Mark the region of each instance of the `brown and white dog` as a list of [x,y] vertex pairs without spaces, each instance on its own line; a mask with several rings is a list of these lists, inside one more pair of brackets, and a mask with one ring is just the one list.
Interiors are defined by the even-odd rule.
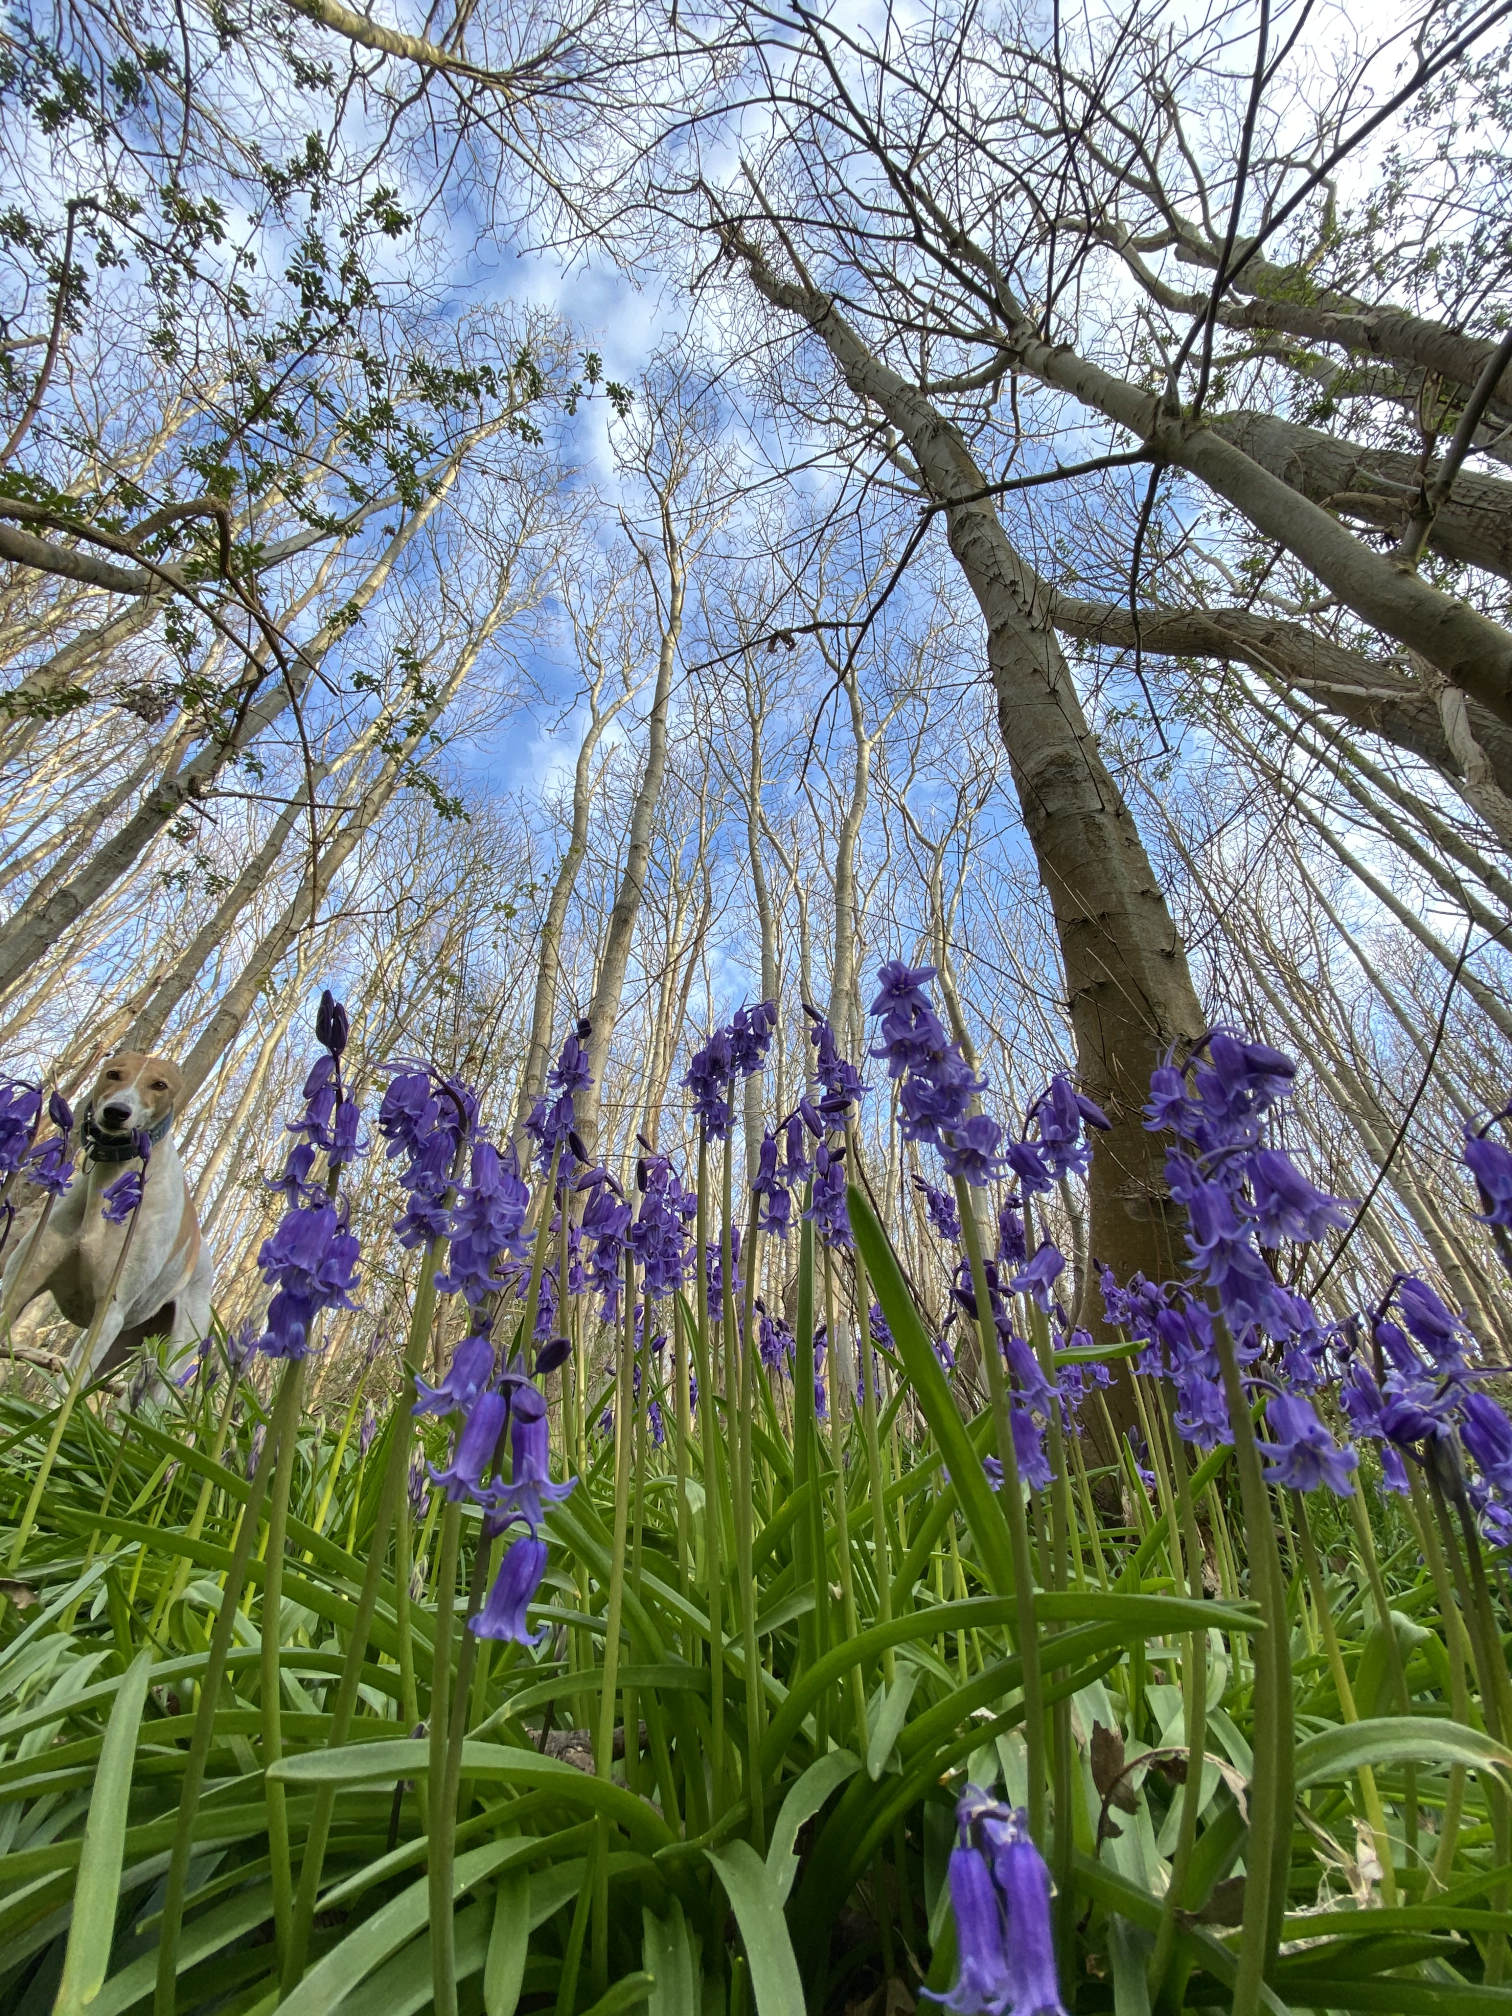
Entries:
[[106,1295],[127,1231],[103,1216],[102,1195],[108,1186],[137,1162],[134,1132],[145,1129],[152,1143],[134,1235],[111,1307],[103,1313],[91,1352],[90,1379],[106,1375],[149,1337],[167,1336],[163,1367],[170,1378],[209,1330],[213,1264],[203,1241],[171,1129],[174,1104],[184,1084],[176,1066],[162,1057],[124,1051],[105,1061],[80,1121],[85,1165],[69,1189],[55,1204],[36,1247],[23,1235],[5,1270],[0,1302],[13,1319],[38,1296],[49,1291],[63,1317],[88,1334]]

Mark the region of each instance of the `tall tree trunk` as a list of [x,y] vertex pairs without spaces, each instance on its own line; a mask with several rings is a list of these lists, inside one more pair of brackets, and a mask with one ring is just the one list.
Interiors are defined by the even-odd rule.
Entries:
[[661,507],[663,546],[667,569],[667,601],[660,641],[655,685],[648,717],[646,758],[631,812],[624,863],[599,962],[589,1012],[588,1056],[594,1084],[579,1102],[578,1128],[591,1152],[596,1139],[603,1078],[642,902],[653,829],[666,766],[667,716],[684,610],[685,567],[681,541],[673,523],[670,499],[664,496]]
[[[1123,1280],[1140,1271],[1158,1280],[1172,1273],[1178,1256],[1159,1147],[1141,1123],[1150,1074],[1171,1047],[1196,1038],[1205,1026],[1181,943],[1127,803],[1098,751],[1033,575],[1012,546],[985,492],[989,486],[956,428],[870,351],[825,295],[778,279],[752,245],[735,242],[761,294],[783,311],[803,319],[828,348],[853,393],[885,416],[905,444],[927,496],[944,507],[950,547],[982,611],[1001,732],[1025,825],[1053,911],[1062,957],[1082,1090],[1104,1108],[1112,1125],[1095,1143],[1089,1182],[1091,1257]],[[1090,1328],[1101,1329],[1101,1301],[1091,1269],[1079,1316]],[[1116,1391],[1113,1420],[1119,1429],[1134,1422],[1132,1391]]]
[[524,1123],[536,1101],[542,1097],[555,1041],[558,992],[560,987],[562,942],[569,906],[586,850],[594,784],[593,760],[604,731],[619,705],[605,712],[599,706],[603,675],[594,678],[589,691],[590,720],[581,743],[575,765],[569,840],[557,867],[538,935],[538,953],[530,1026],[512,1133],[518,1147],[522,1142]]

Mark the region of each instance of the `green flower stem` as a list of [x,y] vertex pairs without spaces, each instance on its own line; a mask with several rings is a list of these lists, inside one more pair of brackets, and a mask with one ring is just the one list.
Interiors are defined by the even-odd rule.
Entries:
[[14,1576],[19,1569],[71,1415],[88,1377],[91,1358],[106,1317],[113,1305],[119,1282],[134,1240],[141,1207],[140,1195],[132,1212],[104,1294],[78,1351],[76,1361],[19,1525],[7,1564],[7,1571]]
[[[632,1418],[635,1410],[634,1377],[635,1280],[633,1254],[626,1246],[622,1332],[616,1378],[614,1499],[610,1568],[597,1732],[594,1750],[596,1775],[607,1781],[613,1777],[613,1741],[625,1591],[633,1435]],[[591,1962],[595,2000],[607,1992],[610,1913],[608,1870],[608,1822],[600,1818],[600,1836],[594,1861],[595,1893],[591,1939]],[[629,1732],[626,1728],[626,1748],[628,1756]]]
[[[1349,1500],[1354,1526],[1377,1617],[1384,1634],[1398,1711],[1405,1715],[1413,1712],[1401,1647],[1392,1618],[1391,1607],[1362,1490],[1358,1488]],[[1408,1867],[1418,1861],[1417,1767],[1409,1761],[1404,1766],[1403,1818]]]
[[[1352,1724],[1360,1719],[1341,1650],[1303,1495],[1297,1492],[1294,1496],[1299,1549],[1328,1666],[1338,1696],[1342,1720]],[[1376,1858],[1382,1870],[1382,1898],[1387,1907],[1395,1907],[1398,1897],[1391,1839],[1374,1771],[1369,1765],[1360,1765],[1357,1774],[1363,1804],[1374,1838]]]
[[[316,1533],[323,1533],[343,1460],[365,1391],[366,1379],[365,1374],[355,1387],[345,1413],[329,1463],[320,1501],[312,1524]],[[353,1489],[360,1492],[360,1477]],[[318,1405],[318,1394],[311,1397]]]
[[159,1940],[154,2005],[155,2016],[175,2016],[177,2004],[177,1966],[195,1818],[213,1736],[219,1697],[235,1632],[240,1597],[258,1537],[261,1514],[281,1442],[297,1420],[298,1382],[294,1375],[298,1361],[291,1361],[285,1368],[264,1443],[243,1508],[213,1630],[193,1730],[180,1781],[177,1824],[166,1881]]
[[[1055,1886],[1057,1946],[1063,1979],[1070,1976],[1074,1963],[1076,1905],[1073,1883],[1074,1840],[1072,1701],[1064,1694],[1053,1703],[1050,1714],[1051,1752],[1050,1765],[1053,1797],[1050,1864]],[[1066,1590],[1071,1512],[1065,1448],[1059,1409],[1052,1403],[1048,1427],[1048,1452],[1053,1475],[1048,1492],[1048,1586],[1057,1593]],[[1053,1389],[1055,1382],[1054,1358],[1046,1315],[1031,1303],[1029,1318],[1030,1329],[1042,1373]]]
[[[413,1375],[407,1373],[390,1422],[388,1446],[374,1525],[368,1537],[368,1559],[332,1709],[327,1748],[341,1748],[348,1740],[358,1700],[362,1672],[388,1554],[388,1536],[402,1505],[404,1512],[400,1549],[396,1562],[396,1607],[401,1619],[401,1647],[409,1653],[407,1682],[401,1657],[401,1684],[409,1728],[417,1723],[409,1616],[408,1509],[406,1491],[415,1385]],[[317,1786],[307,1833],[282,1990],[289,1993],[304,1969],[338,1788],[332,1784]],[[430,1313],[420,1304],[416,1308],[408,1357],[413,1361],[416,1334],[423,1340]]]
[[[1183,1904],[1203,1799],[1202,1786],[1206,1741],[1208,1642],[1205,1630],[1188,1635],[1182,1667],[1183,1719],[1188,1754],[1176,1844],[1148,1973],[1151,2004],[1158,2002],[1170,1969],[1178,1927],[1177,1913]],[[1194,1601],[1203,1601],[1202,1548],[1192,1499],[1186,1450],[1175,1430],[1175,1399],[1167,1386],[1164,1390],[1165,1418],[1169,1428],[1168,1445],[1175,1485],[1180,1542],[1184,1556],[1188,1592]]]
[[430,1775],[432,1787],[428,1863],[433,2000],[435,2016],[457,2016],[457,1988],[452,1873],[455,1855],[456,1808],[447,1806],[444,1795],[448,1750],[452,1647],[462,1508],[449,1500],[442,1515],[440,1559],[438,1571],[434,1649],[428,1721]]
[[722,1294],[726,1363],[733,1371],[732,1390],[737,1468],[733,1499],[744,1674],[746,1737],[745,1790],[751,1807],[753,1844],[762,1855],[766,1847],[765,1814],[760,1761],[764,1719],[759,1648],[756,1630],[757,1585],[754,1564],[754,1503],[753,1438],[756,1392],[754,1373],[753,1303],[758,1260],[757,1239],[758,1198],[751,1194],[743,1252],[745,1275],[742,1328],[736,1329],[733,1252],[732,1143],[726,1136],[723,1173]]
[[[1452,1512],[1444,1491],[1430,1468],[1429,1489],[1470,1642],[1480,1690],[1481,1707],[1488,1734],[1504,1743],[1512,1726],[1512,1685],[1491,1606],[1478,1537],[1465,1498],[1459,1495]],[[1498,1773],[1485,1773],[1482,1782],[1490,1816],[1494,1866],[1505,1869],[1512,1855],[1512,1810],[1505,1784]],[[1508,1943],[1504,1934],[1491,1938],[1485,1957],[1485,1985],[1500,1988],[1507,1970]],[[1504,1881],[1494,1887],[1488,1900],[1493,1910],[1505,1914],[1512,1891]],[[1463,1554],[1459,1546],[1454,1511],[1458,1516],[1465,1543]]]
[[[287,1376],[293,1388],[292,1416],[287,1429],[287,1446],[280,1445],[273,1474],[260,1619],[260,1682],[263,1761],[265,1772],[283,1758],[282,1732],[281,1625],[283,1571],[292,1476],[297,1465],[299,1412],[303,1394],[306,1359],[293,1359]],[[266,1779],[264,1793],[274,1907],[275,1953],[281,1965],[289,1955],[294,1903],[294,1894],[285,1788],[279,1780]]]
[[1251,1741],[1256,1767],[1250,1790],[1250,1825],[1246,1869],[1245,1923],[1238,1949],[1231,2016],[1259,2016],[1266,1976],[1275,1959],[1286,1902],[1286,1880],[1290,1857],[1294,1732],[1286,1595],[1272,1514],[1236,1354],[1225,1325],[1214,1324],[1228,1414],[1234,1435],[1235,1460],[1249,1545],[1251,1585],[1260,1607],[1263,1628],[1256,1634]]
[[1046,1774],[1044,1701],[1039,1656],[1039,1636],[1028,1525],[1011,1423],[1009,1392],[987,1284],[980,1231],[972,1190],[959,1174],[953,1178],[957,1207],[967,1251],[978,1315],[978,1327],[1003,1478],[1002,1498],[1009,1534],[1015,1586],[1012,1592],[1016,1608],[1015,1645],[1023,1664],[1024,1731],[1028,1757],[1028,1808],[1030,1831],[1037,1844],[1045,1839]]
[[[859,1630],[850,1539],[842,1398],[845,1383],[836,1325],[836,1305],[833,1264],[829,1249],[824,1247],[822,1267],[827,1331],[830,1348],[829,1410],[831,1437],[831,1460],[835,1477],[834,1510],[837,1568],[841,1599],[841,1621],[844,1638],[854,1638]],[[865,1755],[868,1731],[865,1687],[860,1665],[854,1662],[847,1670],[845,1683],[849,1692],[854,1746],[860,1755]]]
[[[187,1587],[192,1570],[190,1554],[186,1551],[157,1599],[148,1627],[148,1637],[155,1637],[162,1620]],[[233,1374],[228,1380],[225,1396],[209,1453],[209,1460],[213,1465],[221,1462],[238,1393],[238,1380]],[[191,1544],[201,1538],[216,1488],[213,1477],[202,1476],[195,1506],[185,1536]]]
[[[1468,1726],[1472,1706],[1466,1674],[1467,1656],[1474,1660],[1454,1594],[1452,1582],[1421,1481],[1412,1474],[1410,1504],[1413,1522],[1435,1589],[1449,1669],[1451,1718]],[[1430,1884],[1440,1890],[1448,1887],[1456,1856],[1468,1776],[1466,1766],[1451,1765],[1440,1821],[1440,1843],[1430,1871]]]
[[[875,1364],[871,1334],[869,1279],[859,1250],[855,1255],[856,1307],[860,1337],[862,1426],[872,1513],[873,1549],[877,1590],[876,1621],[885,1624],[891,1620],[893,1560],[886,1514],[888,1477],[885,1472],[879,1436],[874,1379]],[[854,1126],[847,1126],[847,1163],[853,1179],[859,1181],[857,1147]],[[895,1680],[896,1660],[891,1645],[882,1653],[883,1682],[890,1688]]]
[[703,1457],[706,1592],[709,1628],[711,1742],[711,1811],[721,1813],[726,1807],[723,1588],[723,1466],[710,1343],[707,1280],[709,1157],[707,1137],[701,1124],[699,1142],[696,1231],[698,1251],[694,1337],[700,1393],[700,1441]]

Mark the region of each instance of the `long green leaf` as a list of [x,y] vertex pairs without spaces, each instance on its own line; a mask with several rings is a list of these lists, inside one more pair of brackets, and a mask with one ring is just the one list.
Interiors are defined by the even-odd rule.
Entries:
[[57,2016],[76,2016],[95,1998],[106,1978],[113,1941],[138,1730],[145,1704],[152,1662],[150,1651],[143,1651],[131,1664],[115,1702],[100,1753],[81,1852],[70,1931],[55,2009]]
[[829,1798],[861,1768],[859,1759],[850,1751],[842,1749],[825,1753],[804,1771],[785,1794],[772,1834],[765,1863],[780,1902],[786,1901],[799,1865],[794,1850],[801,1827],[820,1811]]
[[805,2016],[803,1988],[776,1885],[769,1871],[749,1842],[737,1841],[724,1848],[704,1851],[720,1877],[734,1913],[750,1967],[757,2016]]
[[[471,1740],[462,1746],[462,1777],[550,1788],[565,1802],[604,1813],[649,1853],[675,1839],[665,1821],[644,1801],[616,1784],[589,1776],[562,1761],[533,1751]],[[312,1752],[281,1760],[269,1770],[268,1777],[293,1784],[398,1782],[423,1776],[429,1771],[429,1744],[423,1739],[393,1739]]]
[[[409,1886],[345,1936],[317,1962],[280,2005],[280,2016],[328,2016],[354,1987],[415,1938],[427,1924],[430,1912],[428,1877]],[[454,1901],[512,1863],[540,1851],[537,1841],[517,1838],[490,1844],[457,1857],[453,1870],[452,1893]]]
[[514,2016],[524,1977],[530,1930],[530,1871],[528,1867],[503,1870],[496,1886],[493,1916],[484,1968],[483,1993],[486,2016]]
[[1399,1762],[1460,1764],[1479,1769],[1512,1770],[1512,1750],[1485,1734],[1448,1719],[1411,1716],[1396,1716],[1340,1725],[1312,1735],[1297,1745],[1295,1754],[1296,1786],[1299,1791],[1314,1784],[1346,1778],[1360,1768]]
[[1011,1543],[1003,1510],[985,1475],[952,1393],[887,1238],[863,1192],[853,1184],[846,1190],[850,1222],[869,1275],[921,1409],[938,1444],[991,1586],[998,1595],[1010,1595],[1014,1586]]

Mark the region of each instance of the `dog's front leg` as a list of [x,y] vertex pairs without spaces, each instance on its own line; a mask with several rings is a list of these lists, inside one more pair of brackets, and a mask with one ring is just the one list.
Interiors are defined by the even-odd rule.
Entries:
[[124,1304],[118,1292],[108,1307],[97,1314],[93,1323],[70,1355],[70,1371],[77,1370],[82,1355],[87,1351],[88,1361],[85,1370],[85,1380],[91,1380],[101,1374],[124,1325]]

